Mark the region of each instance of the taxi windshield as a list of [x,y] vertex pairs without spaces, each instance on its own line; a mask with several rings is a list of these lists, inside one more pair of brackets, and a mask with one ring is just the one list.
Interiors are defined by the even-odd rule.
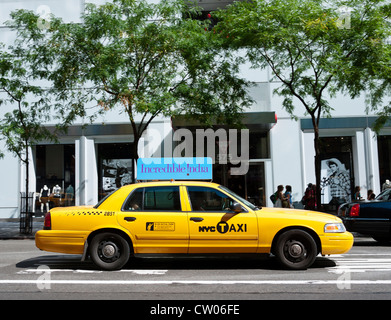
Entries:
[[259,210],[260,208],[256,206],[247,200],[238,195],[229,189],[223,186],[219,186],[219,188],[223,190],[230,195],[234,197],[250,208],[252,210]]

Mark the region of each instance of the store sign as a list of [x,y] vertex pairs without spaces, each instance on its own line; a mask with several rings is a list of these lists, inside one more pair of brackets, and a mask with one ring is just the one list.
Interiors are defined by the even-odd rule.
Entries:
[[172,180],[170,179],[179,180],[212,180],[212,159],[209,157],[178,157],[176,158],[139,158],[137,162],[137,180]]

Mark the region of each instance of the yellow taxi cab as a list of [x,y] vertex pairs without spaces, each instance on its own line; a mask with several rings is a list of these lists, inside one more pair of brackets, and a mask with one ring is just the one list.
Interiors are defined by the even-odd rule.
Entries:
[[108,196],[95,206],[54,208],[45,217],[44,229],[36,233],[36,245],[39,249],[48,251],[73,254],[83,254],[82,260],[89,256],[98,268],[105,270],[121,269],[132,255],[153,254],[194,254],[217,253],[235,253],[274,254],[283,267],[294,269],[305,269],[312,265],[318,255],[342,254],[350,250],[353,244],[353,236],[345,228],[341,220],[335,216],[322,213],[301,210],[264,207],[260,209],[234,193],[225,187],[211,182],[181,181],[140,183],[124,186]]

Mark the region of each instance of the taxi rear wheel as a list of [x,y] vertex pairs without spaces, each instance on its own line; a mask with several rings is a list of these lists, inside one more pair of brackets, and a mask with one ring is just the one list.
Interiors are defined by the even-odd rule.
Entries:
[[130,256],[130,248],[128,242],[124,238],[119,235],[115,233],[106,232],[98,234],[93,238],[91,242],[89,251],[91,258],[95,265],[101,269],[110,271],[115,270],[121,269],[128,261]]
[[289,230],[280,235],[277,241],[275,250],[275,254],[278,260],[282,266],[291,269],[298,270],[302,270],[307,268],[312,265],[315,260],[318,253],[317,246],[315,241],[311,235],[303,230],[295,229],[293,230]]

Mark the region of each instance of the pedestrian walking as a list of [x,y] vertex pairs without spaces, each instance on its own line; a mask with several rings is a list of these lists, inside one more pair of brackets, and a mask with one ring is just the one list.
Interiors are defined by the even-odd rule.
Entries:
[[361,197],[360,190],[361,190],[360,186],[356,186],[355,189],[353,199],[355,201],[360,201],[365,200]]
[[305,208],[307,210],[316,210],[317,205],[316,202],[316,185],[314,184],[309,184],[305,194],[306,203]]
[[286,208],[293,208],[292,195],[292,187],[290,185],[286,185],[285,188],[284,198],[283,203],[283,207]]
[[274,207],[277,207],[281,208],[283,207],[282,204],[284,198],[283,193],[284,188],[283,185],[278,185],[276,193],[276,202],[274,203]]
[[376,196],[375,195],[372,189],[371,189],[367,191],[367,200],[371,201],[375,199]]

